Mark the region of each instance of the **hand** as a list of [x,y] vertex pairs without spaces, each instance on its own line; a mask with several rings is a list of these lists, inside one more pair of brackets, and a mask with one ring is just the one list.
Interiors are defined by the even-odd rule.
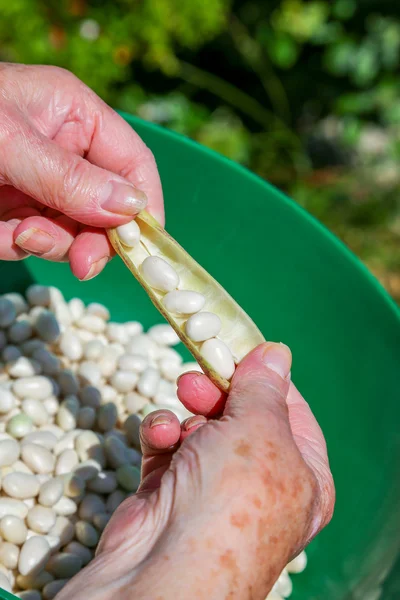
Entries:
[[2,63],[0,69],[0,260],[19,260],[31,254],[53,261],[70,261],[72,271],[80,280],[88,280],[100,272],[112,255],[112,249],[104,231],[105,227],[113,227],[127,223],[146,205],[146,195],[149,199],[149,210],[160,222],[164,221],[162,190],[154,157],[141,139],[125,121],[71,73],[59,68],[47,66],[27,66]]
[[[136,496],[130,497],[119,507],[102,536],[95,559],[60,592],[57,600],[80,598],[101,600],[150,598],[154,600],[220,599],[263,600],[284,567],[330,520],[334,503],[334,488],[323,435],[308,405],[290,382],[291,355],[287,346],[268,343],[258,347],[241,362],[234,375],[229,396],[226,401],[204,374],[187,373],[179,379],[179,395],[184,405],[204,415],[191,417],[181,425],[173,414],[165,410],[154,412],[143,420],[141,431],[143,457],[141,486]],[[207,420],[206,415],[224,409],[220,419]]]

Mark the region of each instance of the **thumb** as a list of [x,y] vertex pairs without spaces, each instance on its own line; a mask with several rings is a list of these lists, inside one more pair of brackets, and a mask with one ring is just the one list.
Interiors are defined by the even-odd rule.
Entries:
[[286,400],[290,383],[290,373],[292,358],[290,350],[285,344],[266,343],[259,346],[245,357],[238,366],[234,375],[224,414],[245,419],[246,416],[262,422],[273,414],[286,422],[290,431],[287,405]]
[[0,136],[0,181],[13,186],[38,201],[61,212],[79,222],[96,227],[111,227],[126,223],[146,206],[146,195],[123,178],[106,170],[93,165],[79,155],[71,153],[43,135],[29,124],[23,116],[16,114],[6,120],[7,125],[5,134]]

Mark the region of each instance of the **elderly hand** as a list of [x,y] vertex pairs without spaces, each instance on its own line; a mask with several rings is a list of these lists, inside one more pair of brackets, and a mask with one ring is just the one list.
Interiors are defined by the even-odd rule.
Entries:
[[31,254],[53,261],[69,261],[74,274],[81,280],[91,279],[101,271],[113,254],[104,229],[128,223],[146,204],[146,195],[149,199],[149,210],[162,224],[164,219],[162,189],[154,157],[141,139],[125,121],[71,73],[59,68],[48,66],[29,66],[0,63],[0,260],[19,260]]

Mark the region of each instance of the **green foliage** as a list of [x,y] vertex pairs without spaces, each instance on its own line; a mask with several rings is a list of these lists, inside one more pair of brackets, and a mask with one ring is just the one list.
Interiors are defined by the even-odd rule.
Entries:
[[386,0],[228,0],[5,0],[0,0],[0,60],[30,63],[50,63],[70,69],[112,105],[174,129],[247,166],[284,189],[340,235],[384,278],[397,277],[398,285],[393,293],[400,298],[400,211],[399,206],[400,168],[400,6]]

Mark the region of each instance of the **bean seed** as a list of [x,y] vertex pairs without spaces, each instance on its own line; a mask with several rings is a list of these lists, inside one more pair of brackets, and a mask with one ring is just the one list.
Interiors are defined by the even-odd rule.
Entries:
[[155,256],[148,256],[143,262],[140,268],[143,277],[147,284],[159,291],[164,292],[169,292],[176,289],[179,284],[179,276],[175,269],[162,258]]
[[18,569],[21,575],[25,576],[35,574],[42,570],[46,564],[50,555],[50,547],[47,541],[43,537],[37,536],[33,536],[24,543],[20,552],[18,564]]
[[101,431],[107,431],[115,427],[118,417],[117,410],[115,404],[111,403],[108,403],[101,406],[98,412],[97,423],[98,426]]
[[151,359],[157,360],[160,355],[160,349],[156,342],[147,335],[143,334],[135,337],[128,343],[126,349],[128,353],[136,355],[140,355],[144,357],[147,361]]
[[75,525],[75,534],[78,541],[85,546],[91,548],[97,545],[99,539],[99,535],[95,528],[91,524],[83,520],[79,520]]
[[73,321],[74,322],[78,321],[83,315],[85,310],[85,306],[82,300],[78,298],[74,298],[70,300],[68,304],[70,313]]
[[8,298],[0,297],[0,327],[4,328],[10,326],[16,318],[16,310],[14,305]]
[[56,518],[55,512],[51,508],[39,505],[36,505],[28,511],[26,519],[27,524],[30,529],[40,534],[45,534],[49,532],[55,524]]
[[29,308],[24,298],[21,294],[14,292],[3,294],[2,299],[10,301],[13,305],[17,315],[28,312]]
[[89,459],[80,463],[74,470],[74,473],[79,477],[85,481],[88,481],[96,477],[98,473],[102,470],[102,466],[97,461],[93,459]]
[[117,227],[116,230],[122,244],[126,246],[131,248],[135,246],[139,243],[141,234],[140,229],[138,225],[134,219],[132,221],[124,225]]
[[90,431],[84,431],[79,434],[76,438],[75,443],[75,447],[79,457],[82,462],[89,459],[94,459],[100,463],[105,464],[105,459],[103,450],[98,436],[94,432]]
[[83,499],[79,507],[79,511],[78,512],[79,518],[85,521],[92,522],[93,516],[97,513],[102,513],[106,511],[105,504],[103,500],[99,495],[92,493],[88,493]]
[[23,438],[21,443],[22,445],[31,443],[45,447],[49,450],[53,450],[57,443],[57,438],[54,434],[49,431],[35,431],[28,434]]
[[18,377],[26,377],[33,376],[39,372],[38,365],[35,361],[23,356],[22,356],[13,361],[7,365],[7,370],[10,376],[17,378]]
[[128,463],[126,451],[127,449],[125,444],[120,440],[113,436],[109,436],[106,440],[104,444],[104,448],[107,461],[109,467],[115,469],[123,465]]
[[56,596],[69,581],[68,579],[58,579],[60,580],[55,580],[45,585],[42,592],[43,598],[45,600],[53,600]]
[[5,476],[2,482],[2,486],[7,495],[13,498],[20,499],[31,498],[37,495],[40,487],[39,483],[34,475],[26,474],[28,473],[13,472]]
[[156,393],[158,389],[160,380],[160,375],[158,370],[152,367],[148,367],[141,375],[137,385],[137,389],[140,394],[149,398],[153,397]]
[[11,465],[17,461],[20,455],[20,446],[18,442],[12,439],[5,439],[0,441],[0,467],[8,466]]
[[286,570],[283,570],[277,581],[273,587],[273,591],[276,592],[285,598],[287,598],[291,595],[293,587],[291,580]]
[[70,449],[74,449],[75,447],[76,438],[82,433],[80,430],[76,429],[63,434],[62,436],[58,441],[54,449],[54,454],[57,456],[61,454],[65,450]]
[[216,314],[209,312],[200,312],[191,316],[187,321],[185,325],[185,330],[188,337],[195,342],[201,342],[217,336],[221,330],[222,324],[220,319]]
[[12,543],[8,542],[2,542],[0,545],[0,563],[8,569],[12,570],[17,568],[18,563],[19,553],[20,551],[18,546]]
[[28,398],[23,400],[21,406],[23,412],[30,417],[34,425],[38,426],[43,425],[49,421],[49,415],[46,410],[42,403],[38,400],[32,398]]
[[33,471],[22,461],[21,460],[17,460],[12,466],[13,471],[16,472],[29,473],[27,474],[33,475]]
[[76,403],[70,400],[64,400],[60,406],[56,417],[56,421],[59,426],[65,431],[70,431],[76,428],[77,423],[76,419],[78,411],[77,408]]
[[46,570],[56,577],[61,579],[73,577],[77,573],[78,573],[82,566],[82,559],[78,555],[73,553],[64,552],[55,554],[50,558],[46,566]]
[[26,576],[18,575],[16,581],[17,585],[21,588],[25,590],[30,589],[40,590],[48,583],[54,580],[54,578],[51,574],[46,571],[42,571],[36,575],[28,575]]
[[20,349],[16,346],[12,345],[7,345],[3,350],[1,355],[3,360],[4,361],[8,363],[9,362],[17,360],[18,358],[22,356]]
[[210,339],[204,342],[201,347],[200,352],[202,356],[220,376],[229,380],[232,376],[235,370],[235,364],[231,353],[227,345],[220,340],[213,338],[215,339]]
[[109,495],[106,502],[106,506],[107,512],[112,513],[116,510],[121,503],[125,500],[127,496],[126,492],[123,491],[119,489],[117,489]]
[[117,391],[110,385],[103,385],[101,389],[101,400],[102,404],[106,404],[106,403],[114,401],[117,399],[118,395]]
[[87,360],[94,361],[99,360],[102,356],[104,352],[105,346],[101,341],[96,339],[89,341],[85,344],[84,352],[84,356]]
[[27,340],[32,336],[33,330],[31,323],[27,320],[21,320],[13,323],[7,332],[7,336],[9,341],[13,343],[18,344],[23,342]]
[[140,436],[139,434],[141,422],[140,418],[135,414],[131,414],[126,420],[124,424],[124,429],[127,435],[128,442],[136,447],[140,448]]
[[163,303],[168,312],[178,316],[190,315],[201,311],[205,304],[205,297],[198,292],[186,290],[174,290],[165,295],[163,299]]
[[18,517],[24,519],[28,512],[28,508],[22,501],[11,498],[7,498],[3,497],[0,500],[0,518],[4,517],[5,515],[9,515]]
[[95,387],[89,385],[82,388],[80,392],[79,396],[83,405],[93,407],[91,408],[95,409],[99,408],[101,404],[101,395],[99,390]]
[[307,556],[304,550],[301,553],[290,562],[288,564],[286,568],[286,570],[290,573],[300,573],[306,568],[307,564]]
[[113,387],[120,393],[126,393],[132,391],[137,383],[139,378],[138,374],[133,372],[128,371],[118,370],[113,375],[110,381]]
[[76,336],[72,331],[67,331],[62,334],[59,342],[59,346],[60,350],[69,360],[73,361],[77,361],[82,358],[83,352],[82,344],[78,336]]
[[93,523],[97,529],[101,532],[104,530],[109,521],[111,517],[111,515],[107,513],[98,513],[93,516]]
[[72,541],[63,548],[65,552],[77,555],[81,560],[84,567],[91,561],[93,557],[93,553],[87,547],[80,543],[75,541]]
[[54,470],[55,462],[55,456],[46,448],[39,445],[30,443],[22,446],[21,454],[24,461],[34,472],[43,474],[50,473]]
[[64,486],[62,480],[58,478],[53,478],[48,481],[42,484],[40,488],[39,496],[38,500],[41,505],[46,507],[50,507],[57,503],[63,494],[64,490]]
[[73,371],[65,370],[60,372],[57,379],[61,391],[64,396],[73,395],[77,395],[79,391],[79,386],[76,376],[71,372]]
[[6,347],[7,343],[7,339],[6,335],[4,331],[0,330],[0,349],[1,351]]
[[60,538],[61,544],[63,546],[69,543],[73,539],[75,530],[74,525],[67,517],[63,516],[57,516],[55,524],[52,528],[49,533],[52,536],[56,536]]
[[53,396],[49,396],[51,397],[47,398],[43,401],[43,405],[47,412],[50,416],[54,416],[58,412],[59,406],[58,400]]
[[163,358],[159,364],[159,368],[162,376],[170,381],[176,381],[177,377],[179,376],[181,365],[177,362],[168,358]]
[[42,600],[42,596],[38,590],[24,590],[26,591],[19,592],[17,597],[21,600]]
[[87,330],[93,333],[100,333],[106,330],[106,324],[104,320],[96,315],[90,314],[86,314],[80,318],[77,324],[82,329]]
[[84,493],[85,489],[85,483],[84,479],[75,473],[71,472],[73,473],[68,473],[63,476],[64,495],[70,498],[76,499],[80,497]]
[[38,317],[35,324],[35,328],[37,333],[41,339],[50,344],[56,341],[60,335],[60,328],[58,323],[53,313],[49,311],[43,311]]
[[56,463],[55,470],[55,474],[58,475],[69,473],[73,470],[75,466],[79,464],[79,460],[78,455],[76,451],[72,449],[65,449],[59,456]]
[[12,587],[10,581],[6,576],[5,574],[1,573],[0,574],[0,588],[10,593],[12,592]]
[[23,354],[27,356],[33,356],[34,352],[38,350],[43,350],[45,349],[45,345],[43,341],[36,338],[34,338],[22,343],[20,346],[20,350],[21,349]]
[[96,418],[96,413],[95,409],[90,406],[84,406],[79,410],[77,420],[77,424],[79,428],[84,429],[92,429],[94,425]]
[[87,307],[87,314],[94,315],[99,317],[105,321],[108,321],[110,318],[110,314],[108,309],[102,304],[95,302],[91,302]]
[[93,492],[100,494],[109,494],[116,490],[117,486],[117,479],[114,471],[102,471],[97,474],[97,476],[90,480],[87,484],[87,489]]
[[138,468],[132,465],[123,465],[117,469],[116,474],[119,485],[125,490],[129,492],[135,492],[139,486],[140,482],[140,472]]
[[9,542],[13,544],[19,545],[23,544],[26,539],[27,531],[26,525],[22,519],[16,516],[12,515],[6,515],[1,518],[0,523],[0,534],[4,540]]
[[51,383],[47,377],[41,376],[35,376],[31,377],[26,377],[15,381],[13,385],[13,391],[15,395],[22,399],[27,398],[33,398],[39,400],[44,400],[51,395],[53,391]]
[[145,397],[135,392],[131,392],[125,396],[124,401],[124,405],[128,413],[133,414],[141,411],[148,402],[148,398]]
[[67,516],[75,514],[77,511],[77,507],[74,501],[69,498],[63,495],[53,506],[52,508],[56,514],[56,515],[61,516]]
[[180,342],[179,337],[171,326],[166,324],[158,324],[160,325],[155,325],[149,329],[148,334],[155,342],[161,346],[174,346]]
[[6,427],[6,431],[13,437],[19,439],[24,437],[33,430],[33,424],[31,418],[24,414],[20,413],[12,417],[7,423]]

